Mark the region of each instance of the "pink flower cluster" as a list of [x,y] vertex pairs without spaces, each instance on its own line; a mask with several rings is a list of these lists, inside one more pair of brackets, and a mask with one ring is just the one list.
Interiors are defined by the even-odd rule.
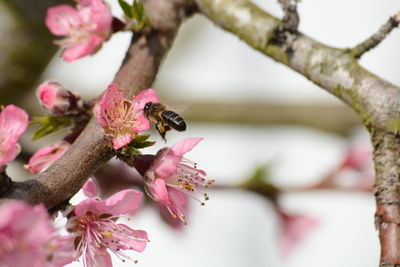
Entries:
[[76,9],[68,5],[60,5],[48,9],[46,19],[46,24],[50,31],[55,35],[62,36],[67,36],[63,39],[55,41],[56,44],[64,48],[62,56],[66,61],[70,62],[88,55],[94,54],[107,39],[109,38],[112,31],[111,27],[113,18],[110,9],[104,1],[100,0],[77,0],[78,3]]
[[0,116],[0,166],[4,165],[13,160],[18,155],[20,151],[20,147],[18,143],[19,138],[25,131],[28,125],[28,114],[23,110],[13,105],[8,105],[1,111]]
[[46,210],[43,205],[32,207],[22,201],[13,201],[0,206],[0,266],[23,267],[27,266],[40,267],[52,267],[63,266],[83,256],[84,266],[91,267],[113,267],[109,251],[121,258],[131,259],[122,250],[134,250],[141,253],[148,243],[147,232],[140,230],[135,230],[124,224],[116,223],[120,216],[134,211],[139,206],[143,193],[133,190],[123,190],[105,200],[91,199],[84,200],[76,206],[68,216],[67,229],[70,234],[66,236],[58,236]]
[[205,179],[206,173],[202,170],[198,169],[195,163],[182,156],[188,152],[202,140],[202,138],[187,138],[178,142],[171,147],[167,147],[160,150],[157,154],[155,160],[145,175],[145,184],[146,190],[151,198],[164,206],[174,218],[179,218],[182,222],[186,224],[186,212],[185,207],[187,203],[187,195],[204,205],[204,203],[198,196],[202,197],[208,201],[208,195],[203,191],[215,181]]
[[99,103],[94,107],[94,112],[99,123],[105,130],[106,134],[112,136],[113,145],[114,149],[118,149],[130,143],[133,137],[139,132],[146,130],[150,128],[150,122],[145,117],[143,113],[144,105],[148,102],[158,102],[158,98],[154,90],[150,89],[141,91],[132,101],[125,99],[122,92],[117,85],[110,85]]
[[[151,198],[157,202],[171,214],[173,218],[179,218],[182,222],[186,224],[185,213],[186,215],[187,195],[204,205],[204,201],[200,199],[208,200],[208,195],[204,192],[207,187],[215,181],[206,179],[206,173],[202,170],[198,169],[195,163],[183,157],[188,152],[202,140],[202,138],[187,138],[170,147],[163,148],[157,154],[154,161],[148,170],[144,175],[146,191]],[[114,149],[118,149],[130,143],[132,139],[138,132],[146,130],[150,127],[150,121],[144,116],[143,111],[144,107],[147,102],[158,102],[158,97],[153,89],[142,90],[132,101],[124,99],[122,91],[115,85],[110,85],[108,89],[104,94],[101,101],[95,107],[94,112],[100,125],[102,125],[108,135],[112,136],[113,145]]]
[[[130,258],[120,250],[134,250],[140,252],[144,250],[148,241],[146,231],[132,229],[126,225],[116,223],[120,215],[130,213],[137,209],[143,194],[137,191],[128,189],[116,193],[106,200],[88,199],[82,202],[76,206],[72,214],[68,220],[67,227],[68,231],[76,236],[75,240],[78,255],[83,255],[84,266],[95,267],[112,267],[111,258],[107,250],[109,250],[120,258]],[[94,184],[91,183],[90,190],[95,190]]]
[[34,207],[19,201],[14,201],[0,206],[0,266],[18,267],[33,266],[33,267],[52,266],[63,266],[68,263],[72,262],[75,258],[75,253],[73,241],[73,236],[57,236],[45,208],[41,205]]

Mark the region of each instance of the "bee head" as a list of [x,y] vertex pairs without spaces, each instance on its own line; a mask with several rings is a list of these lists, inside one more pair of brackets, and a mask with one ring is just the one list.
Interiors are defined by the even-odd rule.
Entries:
[[151,102],[147,102],[144,107],[143,111],[146,112],[147,112],[153,103]]

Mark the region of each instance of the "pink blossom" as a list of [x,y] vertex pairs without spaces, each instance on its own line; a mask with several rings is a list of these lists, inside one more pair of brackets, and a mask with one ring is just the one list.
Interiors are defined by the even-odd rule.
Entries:
[[20,151],[20,147],[18,143],[17,143],[19,138],[23,133],[26,129],[28,125],[28,114],[23,110],[13,105],[8,105],[1,111],[0,116],[0,166],[4,165],[13,160],[14,160]]
[[282,232],[280,238],[280,247],[283,255],[288,256],[293,250],[296,245],[307,237],[319,224],[319,220],[316,218],[311,216],[299,214],[297,215],[287,214],[281,211],[278,212],[281,219],[282,225]]
[[73,94],[62,86],[60,83],[52,81],[47,81],[38,86],[37,92],[37,96],[41,105],[48,113],[56,116],[68,114],[76,108],[77,104],[78,97]]
[[94,54],[111,35],[112,17],[111,11],[107,4],[101,0],[78,0],[78,4],[76,9],[68,5],[60,5],[47,9],[46,25],[54,35],[63,36],[67,36],[63,39],[55,41],[56,44],[64,48],[62,56],[66,61],[70,62],[88,55]]
[[112,266],[111,259],[108,249],[120,258],[130,258],[120,250],[133,250],[141,252],[145,249],[148,241],[146,232],[141,230],[134,230],[123,224],[116,223],[121,214],[126,214],[135,210],[139,206],[142,193],[137,191],[128,189],[116,193],[106,200],[87,199],[76,206],[74,210],[74,215],[68,219],[68,230],[76,235],[77,251],[79,255],[83,255],[84,265],[90,267],[107,267]]
[[0,265],[18,267],[33,266],[37,267],[46,266],[62,266],[70,262],[74,259],[73,240],[69,237],[58,237],[54,235],[54,228],[51,223],[47,212],[43,205],[32,207],[25,203],[20,201],[13,201],[2,205],[0,209]]
[[101,101],[94,107],[94,112],[99,123],[105,130],[106,134],[112,136],[113,145],[114,149],[118,149],[130,143],[133,137],[139,132],[146,130],[150,128],[150,122],[145,117],[143,113],[144,105],[148,102],[158,100],[155,90],[149,89],[141,91],[132,101],[124,99],[123,93],[122,92],[117,85],[110,85],[104,94]]
[[145,175],[145,184],[146,190],[152,199],[165,206],[173,218],[179,218],[182,222],[186,223],[185,216],[186,212],[185,207],[187,203],[187,196],[194,198],[204,205],[203,201],[192,195],[197,194],[203,195],[204,199],[208,200],[207,194],[201,192],[215,181],[205,179],[206,173],[202,170],[198,170],[195,163],[182,157],[202,140],[202,138],[187,138],[178,142],[171,147],[167,147],[160,150],[157,154],[155,160]]
[[61,141],[51,146],[47,146],[40,149],[36,152],[34,154],[30,159],[27,165],[24,165],[24,168],[29,170],[30,173],[34,174],[39,173],[44,171],[53,164],[53,162],[60,158],[69,148],[70,144],[64,141]]
[[86,197],[90,198],[94,198],[96,197],[98,193],[97,186],[93,178],[89,178],[85,183],[82,188],[84,193]]

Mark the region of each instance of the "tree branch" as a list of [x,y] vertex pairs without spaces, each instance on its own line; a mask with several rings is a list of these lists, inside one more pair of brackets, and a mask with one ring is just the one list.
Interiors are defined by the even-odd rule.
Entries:
[[300,33],[288,51],[282,44],[272,42],[274,35],[274,30],[283,22],[263,11],[247,0],[195,0],[199,7],[200,11],[210,18],[215,24],[235,34],[248,44],[268,56],[296,71],[327,91],[336,96],[356,111],[371,134],[374,142],[375,180],[375,192],[377,203],[376,223],[380,231],[381,253],[381,266],[390,267],[400,266],[400,161],[398,156],[400,152],[400,88],[389,83],[364,69],[358,64],[357,59],[349,50],[338,49],[326,46]]
[[[13,184],[12,190],[4,197],[10,199],[22,199],[33,204],[43,203],[48,208],[54,207],[72,196],[79,190],[90,175],[114,155],[110,140],[106,137],[102,128],[93,117],[87,126],[68,151],[47,170],[27,181]],[[181,22],[193,11],[192,1],[182,0],[147,0],[146,6],[153,29],[149,34],[134,36],[130,47],[120,69],[112,82],[119,85],[124,91],[126,97],[130,97],[138,92],[151,86],[157,73],[161,61],[170,47]]]
[[376,33],[375,33],[370,37],[350,50],[352,55],[356,58],[359,58],[365,53],[379,45],[381,41],[383,41],[390,32],[399,25],[400,19],[400,13],[390,18],[389,19]]

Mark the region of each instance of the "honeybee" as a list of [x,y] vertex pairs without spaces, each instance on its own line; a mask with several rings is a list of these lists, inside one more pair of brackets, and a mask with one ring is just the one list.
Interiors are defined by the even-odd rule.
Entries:
[[183,118],[179,115],[173,111],[169,110],[161,103],[147,102],[143,110],[145,117],[154,123],[157,130],[165,142],[166,141],[165,136],[167,131],[174,129],[178,131],[186,131],[186,124]]

